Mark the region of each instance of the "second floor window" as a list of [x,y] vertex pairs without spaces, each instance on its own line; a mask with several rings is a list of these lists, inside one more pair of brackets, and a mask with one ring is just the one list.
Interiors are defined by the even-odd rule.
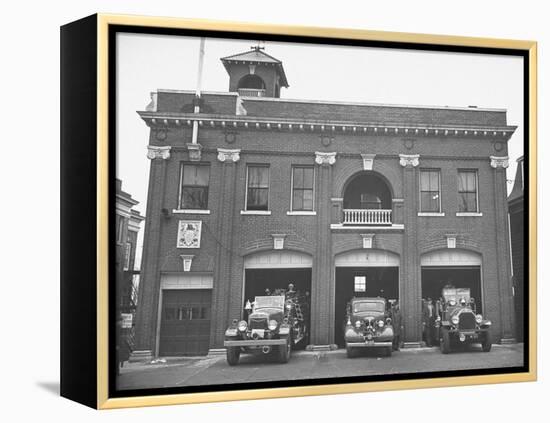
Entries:
[[208,208],[209,167],[208,165],[187,164],[183,164],[181,174],[180,202],[179,207],[181,209],[189,209],[204,210]]
[[477,172],[474,170],[460,170],[458,173],[458,212],[478,212],[477,185]]
[[247,191],[246,210],[253,210],[268,211],[269,178],[269,167],[262,165],[251,165],[246,169],[248,170],[247,181]]
[[420,170],[420,212],[428,212],[437,213],[441,212],[440,174],[440,170]]
[[313,211],[313,197],[314,175],[314,168],[310,166],[297,166],[292,168],[292,211]]
[[117,215],[116,219],[116,240],[118,244],[123,244],[124,226],[125,222],[123,217]]
[[126,245],[124,261],[124,266],[123,270],[125,271],[129,270],[130,266],[130,260],[131,256],[132,244],[129,242],[127,242]]

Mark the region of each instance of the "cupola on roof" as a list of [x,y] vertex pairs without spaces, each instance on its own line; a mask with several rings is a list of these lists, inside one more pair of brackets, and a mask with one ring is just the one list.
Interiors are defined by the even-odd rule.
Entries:
[[254,46],[248,51],[225,57],[220,58],[230,77],[230,84],[229,91],[237,92],[241,95],[245,96],[262,97],[280,97],[280,87],[288,88],[288,83],[282,63],[283,62],[264,52],[262,47],[258,46]]

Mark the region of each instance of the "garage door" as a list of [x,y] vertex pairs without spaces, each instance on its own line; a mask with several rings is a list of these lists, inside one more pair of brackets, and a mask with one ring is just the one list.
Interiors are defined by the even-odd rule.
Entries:
[[210,332],[211,306],[211,290],[195,289],[176,290],[164,289],[163,292],[159,355],[164,356],[189,355],[204,355],[208,353]]
[[270,251],[253,254],[245,257],[244,265],[245,269],[261,269],[292,268],[312,268],[312,257],[309,255],[304,253],[293,251],[286,251]]
[[458,249],[442,249],[427,253],[421,256],[421,266],[425,267],[428,266],[481,266],[481,255],[471,251]]

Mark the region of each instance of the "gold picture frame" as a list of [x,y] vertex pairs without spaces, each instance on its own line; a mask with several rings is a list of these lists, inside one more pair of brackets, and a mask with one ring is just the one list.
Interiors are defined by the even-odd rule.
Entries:
[[[537,377],[537,281],[536,266],[537,220],[537,42],[527,41],[364,30],[246,23],[174,18],[99,14],[94,16],[90,28],[95,26],[96,64],[96,143],[94,147],[96,158],[96,171],[94,177],[96,185],[95,198],[96,205],[94,226],[96,230],[95,263],[90,263],[95,273],[95,313],[83,318],[95,320],[95,389],[89,389],[67,381],[78,370],[74,361],[63,365],[63,357],[67,358],[71,351],[62,349],[62,395],[99,409],[197,403],[334,394],[502,383],[534,381]],[[528,207],[528,247],[531,252],[528,256],[528,315],[524,317],[529,320],[528,347],[529,368],[526,372],[435,378],[411,379],[317,385],[189,393],[118,397],[109,396],[109,335],[111,328],[109,316],[109,286],[110,274],[108,257],[110,253],[109,234],[110,181],[109,168],[109,124],[110,120],[109,85],[109,62],[112,58],[109,51],[109,30],[111,26],[212,31],[289,36],[325,38],[345,40],[366,40],[397,43],[438,46],[455,46],[473,48],[511,49],[525,52],[528,62],[529,75],[524,76],[528,82],[528,129],[529,166]],[[68,320],[74,317],[74,311],[62,303],[62,312],[66,320],[62,322],[62,328],[69,325]],[[72,337],[75,332],[67,328],[65,341],[66,345],[77,341]],[[62,125],[74,125],[69,116],[62,113]],[[74,193],[64,191],[64,195],[69,202]],[[70,249],[70,243],[63,243],[62,249]],[[73,153],[67,151],[66,161],[70,160]],[[79,37],[67,30],[67,37]],[[65,26],[73,29],[78,22]],[[75,294],[67,293],[67,301]],[[72,77],[67,70],[64,76]],[[62,279],[62,289],[67,289]],[[88,48],[85,43],[79,48]],[[95,390],[95,399],[90,393]]]

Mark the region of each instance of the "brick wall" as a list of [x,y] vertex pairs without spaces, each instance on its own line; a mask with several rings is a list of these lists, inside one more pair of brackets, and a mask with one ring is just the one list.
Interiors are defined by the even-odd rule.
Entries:
[[270,101],[251,99],[244,99],[244,106],[250,116],[273,116],[297,119],[312,119],[336,121],[349,121],[406,124],[423,124],[432,125],[437,124],[476,125],[501,126],[506,125],[506,115],[504,111],[473,110],[409,107],[386,107],[380,106],[319,103],[288,101]]
[[[189,92],[166,92],[162,91],[158,93],[157,106],[157,111],[160,113],[168,112],[169,113],[194,113],[194,108],[193,101],[195,97],[195,93],[191,91]],[[220,94],[204,94],[202,97],[201,109],[202,113],[226,115],[234,115],[236,108],[236,95]]]

